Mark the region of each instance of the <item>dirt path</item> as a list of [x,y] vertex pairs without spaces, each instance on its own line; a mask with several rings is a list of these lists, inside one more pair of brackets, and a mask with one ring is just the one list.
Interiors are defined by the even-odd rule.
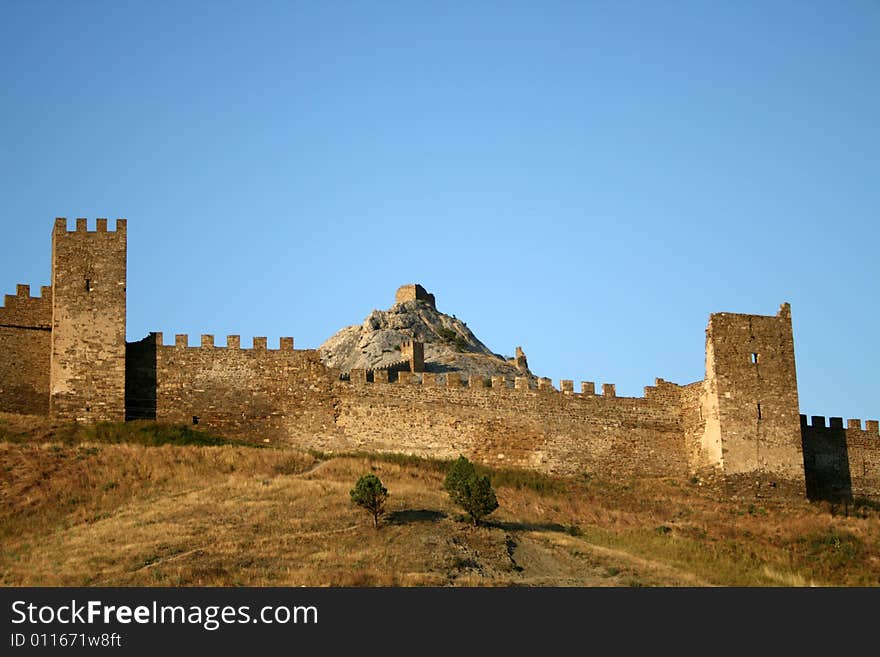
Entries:
[[610,585],[605,570],[587,561],[571,556],[569,552],[548,544],[544,535],[531,532],[514,534],[513,539],[516,545],[510,557],[519,571],[518,583],[530,586],[582,586],[589,587]]
[[581,540],[581,544],[586,546],[595,553],[607,556],[616,559],[621,559],[628,562],[669,579],[677,581],[686,586],[708,587],[714,585],[689,572],[680,570],[659,561],[650,560],[621,550],[595,545]]
[[645,580],[649,583],[664,586],[711,586],[707,582],[688,572],[682,571],[662,562],[634,555],[625,551],[592,544],[584,539],[563,534],[532,531],[517,533],[513,537],[516,544],[511,557],[521,571],[521,582],[528,585],[555,586],[619,586],[631,581]]

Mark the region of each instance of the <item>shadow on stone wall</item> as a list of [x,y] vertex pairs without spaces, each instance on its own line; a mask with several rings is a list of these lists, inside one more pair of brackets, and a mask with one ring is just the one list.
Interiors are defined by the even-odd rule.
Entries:
[[848,447],[846,432],[843,427],[818,428],[802,426],[802,438],[807,499],[835,502],[851,500],[853,496]]
[[156,420],[157,412],[157,348],[155,334],[133,343],[126,344],[125,421],[136,420]]
[[17,386],[13,385],[4,387],[0,399],[0,412],[43,415],[49,415],[49,394],[36,390],[28,386]]

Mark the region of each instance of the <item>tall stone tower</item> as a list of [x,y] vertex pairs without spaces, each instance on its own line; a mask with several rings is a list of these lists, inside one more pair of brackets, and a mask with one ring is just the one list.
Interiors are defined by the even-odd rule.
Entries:
[[126,308],[126,219],[117,219],[115,232],[107,232],[107,219],[97,219],[95,231],[88,231],[86,219],[77,219],[75,231],[68,231],[66,218],[57,218],[53,229],[52,250],[52,284],[53,292],[50,379],[50,413],[58,418],[94,421],[124,421]]
[[410,372],[424,372],[424,343],[414,340],[411,340],[401,343],[401,355],[403,359],[410,362]]
[[721,468],[727,480],[751,486],[788,484],[804,490],[803,458],[790,306],[785,302],[775,316],[768,316],[720,313],[711,315],[706,334],[706,376],[703,406],[707,413],[702,448]]

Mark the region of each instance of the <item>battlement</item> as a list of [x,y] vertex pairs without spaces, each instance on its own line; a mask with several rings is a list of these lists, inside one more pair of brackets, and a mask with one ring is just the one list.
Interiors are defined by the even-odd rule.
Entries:
[[148,337],[154,341],[155,346],[174,349],[197,349],[254,351],[287,352],[294,351],[294,338],[287,336],[279,338],[279,348],[269,350],[267,337],[261,336],[252,337],[252,345],[250,349],[242,347],[240,335],[227,335],[226,340],[226,346],[215,346],[215,336],[211,334],[201,334],[199,344],[190,345],[189,334],[175,334],[174,344],[165,344],[163,332],[151,332]]
[[4,303],[0,306],[0,310],[4,307],[10,307],[15,306],[21,303],[25,303],[39,300],[51,302],[52,286],[41,286],[39,296],[31,296],[31,286],[27,284],[16,284],[16,295],[8,294],[4,295]]
[[880,421],[876,420],[866,420],[862,429],[862,419],[847,419],[845,428],[843,417],[829,417],[826,426],[826,416],[808,416],[801,413],[800,420],[802,429],[821,430],[834,430],[863,431],[869,434],[880,435]]
[[665,398],[671,396],[676,396],[680,394],[680,390],[684,387],[677,384],[666,381],[661,378],[656,378],[654,386],[644,386],[644,397],[653,399],[658,398]]
[[[576,394],[572,380],[560,380],[558,390],[553,384],[551,379],[544,377],[533,383],[529,377],[515,377],[493,376],[489,379],[481,375],[465,376],[459,372],[436,373],[430,372],[414,373],[409,371],[406,360],[376,369],[353,368],[350,372],[340,374],[338,380],[358,385],[373,384],[387,384],[405,386],[420,386],[426,388],[465,388],[469,390],[490,390],[516,394],[527,392],[538,394],[580,399],[596,399],[644,402],[654,395],[639,397],[617,397],[614,384],[602,384],[602,394],[596,394],[594,382],[581,382],[582,392]],[[676,384],[666,383],[670,388],[681,389]]]
[[791,308],[789,302],[783,302],[779,307],[775,315],[767,315],[743,313],[723,312],[710,313],[710,325],[713,318],[727,318],[732,319],[741,318],[745,319],[752,318],[756,318],[764,320],[771,319],[778,319],[791,320]]
[[6,294],[3,298],[3,303],[0,307],[0,325],[25,328],[50,329],[52,314],[52,286],[41,286],[39,296],[31,296],[31,286],[26,284],[17,284],[16,289],[16,294]]
[[39,296],[31,296],[31,285],[17,284],[15,294],[3,295],[0,307],[0,411],[45,414],[49,411],[49,372],[53,293],[52,286],[41,286]]
[[811,499],[821,499],[835,501],[861,496],[876,497],[880,491],[880,423],[876,420],[868,420],[863,423],[861,419],[855,418],[844,421],[843,417],[808,416],[800,414],[800,423],[807,496]]
[[126,233],[127,229],[127,220],[123,218],[116,219],[115,226],[115,231],[108,231],[108,220],[105,218],[97,218],[95,222],[95,230],[88,230],[88,218],[76,218],[75,223],[75,229],[72,231],[68,230],[68,221],[66,217],[56,217],[54,227],[54,233],[68,234],[79,233],[105,233],[109,232]]

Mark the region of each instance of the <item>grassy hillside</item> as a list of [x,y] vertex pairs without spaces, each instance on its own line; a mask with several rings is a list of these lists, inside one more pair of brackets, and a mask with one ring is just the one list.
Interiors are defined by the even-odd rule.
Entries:
[[[396,455],[328,455],[238,444],[188,428],[135,424],[92,427],[17,426],[8,417],[0,421],[0,585],[319,585],[635,586],[646,585],[880,585],[880,512],[870,505],[844,510],[806,502],[729,501],[696,481],[667,479],[639,480],[564,479],[526,472],[489,470],[501,506],[484,527],[472,528],[441,490],[446,463]],[[361,473],[377,473],[390,491],[388,511],[377,532],[366,514],[351,505],[348,492]]]

